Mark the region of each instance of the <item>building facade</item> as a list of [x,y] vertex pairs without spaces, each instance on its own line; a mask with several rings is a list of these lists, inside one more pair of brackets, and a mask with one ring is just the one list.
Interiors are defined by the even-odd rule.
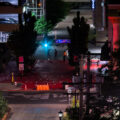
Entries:
[[92,2],[93,6],[92,4],[93,14],[94,24],[96,28],[96,30],[101,31],[103,31],[104,30],[106,25],[105,20],[105,15],[106,17],[105,12],[106,12],[105,9],[105,1],[103,0],[92,0]]
[[98,45],[102,46],[107,39],[107,35],[106,22],[106,13],[105,0],[91,0],[92,4],[91,2],[92,6],[92,11],[93,15],[92,16],[93,20],[93,24],[95,28],[96,32],[96,45],[100,46]]
[[120,2],[113,1],[111,0],[112,1],[107,4],[107,10],[108,8],[107,13],[108,17],[107,15],[108,21],[108,39],[111,44],[111,50],[114,51],[118,48],[118,45],[116,43],[119,39],[120,41]]
[[38,18],[42,17],[40,16],[45,16],[45,0],[26,0],[24,4],[23,12],[24,11],[25,12],[32,11],[32,15],[33,14]]
[[109,41],[109,46],[111,47],[111,51],[113,51],[119,47],[116,44],[117,41],[120,40],[120,1],[110,0],[91,0],[95,2],[94,4],[95,6],[93,10],[93,19],[96,30],[96,33],[98,41],[102,41],[103,39],[104,43],[106,39],[107,40]]
[[32,11],[32,15],[33,14],[38,18],[39,18],[44,15],[45,15],[45,0],[0,0],[0,43],[7,42],[8,36],[10,32],[19,28],[19,22],[22,17],[19,17],[25,12]]

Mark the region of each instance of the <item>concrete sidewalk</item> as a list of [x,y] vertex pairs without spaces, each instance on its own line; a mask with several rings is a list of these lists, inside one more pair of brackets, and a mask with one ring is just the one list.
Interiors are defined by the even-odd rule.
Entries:
[[11,83],[0,83],[0,91],[12,91],[21,90],[21,87],[20,86],[18,87]]

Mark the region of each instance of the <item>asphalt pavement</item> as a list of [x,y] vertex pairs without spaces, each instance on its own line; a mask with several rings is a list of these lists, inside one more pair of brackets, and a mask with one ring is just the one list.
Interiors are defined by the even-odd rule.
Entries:
[[[0,74],[0,91],[18,91],[29,90],[29,91],[34,89],[25,89],[22,87],[21,86],[25,84],[30,84],[34,82],[34,83],[43,84],[50,83],[55,84],[59,82],[68,81],[70,81],[72,78],[74,67],[71,67],[66,59],[65,63],[63,60],[42,60],[38,59],[35,66],[31,72],[26,74],[22,77],[22,81],[20,76],[18,76],[16,71],[14,71],[14,76],[12,76],[12,71],[8,67],[7,71],[3,73]],[[16,61],[8,63],[10,64],[12,63],[13,65],[14,66],[11,66],[16,68],[15,62]],[[14,79],[14,83],[12,85],[12,79]],[[9,70],[9,72],[8,73],[8,68]],[[9,66],[10,65],[6,66],[9,67]]]

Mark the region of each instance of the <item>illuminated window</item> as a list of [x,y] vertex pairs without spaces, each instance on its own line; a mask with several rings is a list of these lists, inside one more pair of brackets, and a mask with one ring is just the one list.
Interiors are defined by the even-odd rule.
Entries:
[[42,5],[42,3],[40,1],[38,4],[38,7],[41,7]]

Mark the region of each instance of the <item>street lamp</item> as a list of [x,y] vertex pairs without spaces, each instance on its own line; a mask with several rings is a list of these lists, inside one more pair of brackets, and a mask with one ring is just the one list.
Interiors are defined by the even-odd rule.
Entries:
[[48,47],[48,44],[46,43],[43,45],[46,47]]
[[63,112],[61,110],[58,112],[59,118],[59,120],[61,120],[62,116],[63,116]]

